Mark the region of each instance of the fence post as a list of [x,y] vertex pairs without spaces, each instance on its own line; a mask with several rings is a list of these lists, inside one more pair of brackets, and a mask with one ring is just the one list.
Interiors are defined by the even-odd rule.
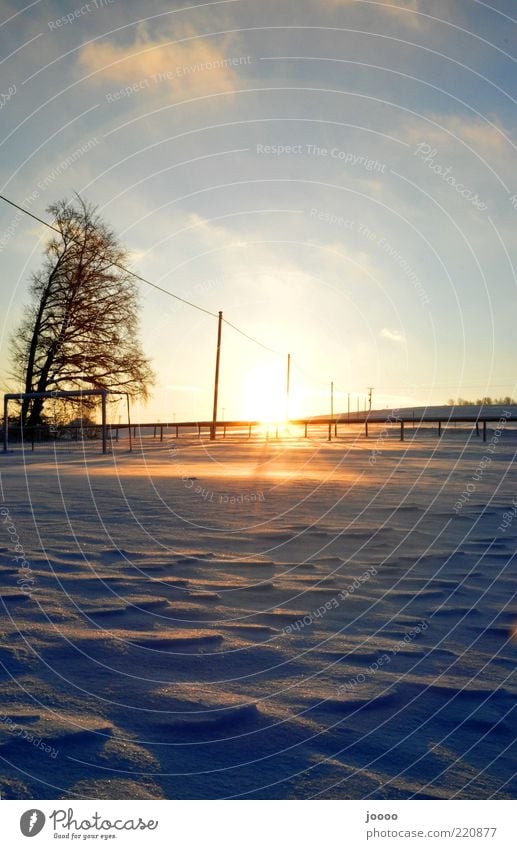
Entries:
[[102,431],[102,453],[105,454],[107,453],[107,439],[106,416],[106,392],[102,390],[101,399],[101,423]]
[[9,425],[8,418],[8,400],[7,396],[4,396],[4,411],[3,434],[3,441],[4,445],[3,449],[5,454],[8,450],[8,429]]

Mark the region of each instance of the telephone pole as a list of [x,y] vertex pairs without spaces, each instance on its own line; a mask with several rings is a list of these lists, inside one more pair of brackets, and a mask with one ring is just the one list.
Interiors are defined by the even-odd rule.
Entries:
[[291,356],[290,352],[287,356],[287,370],[286,393],[286,425],[289,420],[289,407],[290,385],[290,374]]
[[371,412],[372,402],[372,395],[374,388],[375,387],[368,387],[368,410],[369,414]]
[[331,436],[334,413],[334,384],[335,383],[331,382],[331,393],[330,397],[331,405],[330,403],[331,415],[328,430],[328,442],[332,441],[332,434]]
[[210,433],[210,439],[215,440],[216,436],[217,414],[218,402],[219,380],[220,362],[221,340],[222,328],[223,312],[219,310],[218,317],[218,330],[217,341],[216,364],[215,373],[214,392],[213,415]]

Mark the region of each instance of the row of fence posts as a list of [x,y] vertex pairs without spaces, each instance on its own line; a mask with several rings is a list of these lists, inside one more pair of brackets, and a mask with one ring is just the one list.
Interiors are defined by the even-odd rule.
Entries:
[[[338,437],[338,421],[330,419],[328,423],[328,441],[331,441],[333,430],[334,438]],[[160,442],[163,442],[164,425],[155,425],[153,432],[153,438],[156,439],[157,435],[157,431],[159,428]],[[367,417],[364,422],[365,434],[365,438],[369,438],[369,423],[380,425],[384,423],[376,421],[371,423]],[[405,421],[400,420],[400,441],[405,441]],[[483,442],[486,442],[487,436],[487,423],[483,420],[482,425]],[[443,426],[442,421],[438,421],[438,437],[443,436]],[[304,437],[308,439],[308,426],[309,422],[304,422]],[[476,436],[480,435],[479,421],[475,421]],[[275,428],[275,438],[279,439],[279,425],[277,424]],[[223,423],[223,438],[226,438],[227,423]],[[251,438],[252,432],[252,425],[248,424],[248,438]],[[201,425],[197,424],[198,438],[201,438]],[[174,425],[177,439],[179,436],[179,425]],[[137,426],[133,427],[133,436],[136,438]],[[266,440],[269,439],[269,427],[266,431]],[[415,421],[414,413],[412,422],[414,430]],[[118,440],[118,428],[117,430],[117,442]]]
[[[179,438],[179,424],[167,425],[153,425],[153,439],[159,438],[160,443],[164,441],[164,428],[174,427],[176,438]],[[328,441],[331,441],[332,430],[336,439],[338,435],[338,422],[329,420],[328,427]],[[28,441],[31,445],[31,450],[34,451],[36,441],[44,441],[36,438],[37,428],[31,427]],[[109,430],[111,437],[111,441],[119,442],[119,426],[111,426]],[[383,422],[369,422],[367,418],[364,423],[364,437],[369,439],[369,424],[381,425]],[[487,442],[487,421],[482,421],[482,436],[483,442]],[[405,422],[400,420],[400,441],[405,441]],[[134,438],[141,435],[141,425],[131,425]],[[438,420],[438,438],[443,435],[443,422]],[[480,436],[480,422],[476,420],[475,424],[476,436]],[[308,428],[309,422],[304,422],[304,437],[308,439]],[[252,425],[251,422],[248,426],[248,438],[252,437]],[[78,441],[78,436],[81,428],[75,427],[75,441]],[[223,438],[226,438],[227,424],[223,422]],[[197,423],[198,439],[202,432],[201,425]],[[279,425],[275,429],[275,438],[279,439]],[[265,439],[269,439],[270,432],[267,428]],[[53,429],[49,428],[48,433],[52,435]],[[113,431],[115,435],[113,440]]]

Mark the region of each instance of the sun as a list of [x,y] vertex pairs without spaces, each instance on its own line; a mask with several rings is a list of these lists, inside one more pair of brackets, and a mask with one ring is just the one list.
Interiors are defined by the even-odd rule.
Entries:
[[271,424],[285,421],[287,409],[286,404],[286,396],[285,377],[280,374],[279,370],[272,367],[257,367],[246,374],[243,390],[243,414],[245,419],[249,420],[258,421],[263,424]]

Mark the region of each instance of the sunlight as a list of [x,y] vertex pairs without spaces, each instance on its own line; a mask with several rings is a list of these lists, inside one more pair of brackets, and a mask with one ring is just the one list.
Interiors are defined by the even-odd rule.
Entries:
[[245,419],[256,420],[266,425],[285,421],[286,413],[286,400],[285,377],[278,368],[261,366],[254,369],[248,373],[245,379],[243,390],[243,415]]

